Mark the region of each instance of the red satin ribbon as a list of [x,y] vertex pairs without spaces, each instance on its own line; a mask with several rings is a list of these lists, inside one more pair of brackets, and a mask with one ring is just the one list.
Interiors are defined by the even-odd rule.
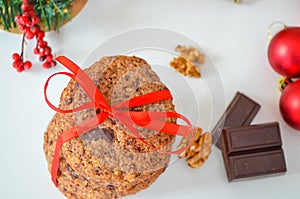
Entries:
[[[169,90],[164,90],[152,92],[141,96],[135,97],[129,100],[115,104],[111,106],[109,105],[102,94],[97,87],[84,71],[79,68],[74,62],[63,56],[60,56],[55,59],[72,72],[59,72],[52,75],[46,81],[44,88],[44,94],[46,103],[55,111],[61,113],[71,113],[85,109],[92,108],[100,108],[100,113],[69,129],[62,133],[56,140],[56,147],[54,153],[51,171],[52,179],[53,183],[57,186],[57,177],[59,166],[61,148],[63,144],[82,135],[95,128],[102,123],[109,117],[119,121],[125,125],[133,135],[146,145],[151,147],[158,151],[170,154],[177,154],[186,150],[189,146],[179,150],[173,151],[164,151],[154,147],[145,141],[142,136],[140,136],[134,125],[169,134],[182,136],[186,137],[193,133],[193,127],[188,119],[182,115],[175,112],[142,112],[123,110],[126,108],[130,108],[149,104],[173,98]],[[53,105],[49,100],[46,93],[49,81],[56,75],[66,75],[77,81],[86,93],[90,100],[90,101],[76,108],[68,110],[61,109]],[[183,120],[186,124],[186,126],[164,121],[167,118],[177,118]]]

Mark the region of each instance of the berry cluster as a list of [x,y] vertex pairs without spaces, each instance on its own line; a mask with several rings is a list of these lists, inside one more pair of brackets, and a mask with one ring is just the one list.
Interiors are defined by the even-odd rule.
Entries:
[[17,71],[17,72],[21,72],[25,70],[24,69],[28,70],[32,67],[32,63],[29,61],[25,61],[24,63],[22,53],[21,56],[17,53],[15,53],[12,55],[13,61],[14,59],[13,66]]
[[39,55],[39,61],[44,62],[43,65],[44,68],[50,68],[56,65],[56,63],[52,54],[52,50],[48,45],[48,43],[44,40],[45,34],[40,28],[38,24],[40,20],[40,17],[35,15],[34,9],[34,5],[27,0],[22,0],[21,8],[23,12],[22,15],[16,15],[15,20],[19,29],[24,32],[22,43],[22,49],[21,54],[14,53],[12,57],[14,61],[13,66],[18,72],[22,72],[26,69],[30,69],[32,65],[30,61],[26,61],[24,62],[23,58],[23,54],[25,38],[29,40],[33,39],[35,37],[37,40],[36,46],[34,49],[34,54]]

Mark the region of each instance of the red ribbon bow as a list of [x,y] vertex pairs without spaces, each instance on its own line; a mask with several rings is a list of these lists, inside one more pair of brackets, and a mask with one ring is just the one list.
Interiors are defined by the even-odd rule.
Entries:
[[[124,108],[130,108],[149,104],[173,98],[169,90],[164,90],[152,92],[147,94],[132,98],[129,100],[110,106],[107,102],[102,94],[97,87],[84,71],[79,68],[74,62],[63,56],[55,58],[68,69],[72,72],[59,72],[52,75],[46,81],[44,88],[44,94],[46,103],[55,111],[61,113],[71,113],[85,109],[92,108],[100,108],[100,113],[69,129],[62,133],[57,139],[52,164],[51,173],[53,182],[57,187],[57,177],[59,166],[60,151],[63,144],[82,135],[95,128],[102,123],[109,117],[119,121],[125,125],[133,135],[137,137],[143,143],[159,151],[170,154],[177,154],[186,150],[189,146],[185,147],[185,148],[170,152],[155,148],[144,140],[139,134],[134,125],[169,134],[182,136],[186,137],[193,133],[193,127],[187,118],[182,115],[175,112],[141,112],[124,110]],[[50,79],[57,75],[61,75],[62,74],[70,77],[78,82],[86,93],[90,100],[91,101],[75,108],[67,110],[58,108],[51,103],[48,98],[46,92]],[[185,126],[164,121],[162,121],[167,118],[175,118],[182,119],[187,125]]]

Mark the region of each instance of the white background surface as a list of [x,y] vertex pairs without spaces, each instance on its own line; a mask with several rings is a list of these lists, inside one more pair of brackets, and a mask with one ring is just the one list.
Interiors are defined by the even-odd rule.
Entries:
[[[280,117],[278,106],[280,94],[277,90],[277,81],[279,77],[269,66],[266,55],[268,43],[267,34],[267,27],[274,21],[280,20],[291,26],[296,25],[300,26],[300,1],[296,0],[277,1],[267,0],[244,0],[239,6],[228,0],[153,0],[149,1],[133,0],[122,0],[114,1],[89,1],[83,11],[70,23],[61,28],[60,33],[47,33],[47,40],[58,55],[65,54],[79,64],[83,63],[93,49],[113,35],[132,29],[148,27],[167,28],[186,35],[202,46],[215,62],[218,71],[223,80],[226,96],[226,105],[231,100],[237,90],[241,91],[253,98],[261,104],[262,108],[253,123],[273,121],[280,121],[288,170],[287,175],[232,183],[228,183],[226,177],[220,151],[214,150],[210,158],[204,166],[196,170],[189,169],[183,161],[171,166],[150,188],[128,198],[144,199],[153,198],[226,198],[230,199],[247,198],[299,198],[300,192],[300,162],[299,158],[300,150],[300,133],[287,126]],[[0,32],[0,99],[1,121],[0,130],[1,134],[0,143],[0,199],[51,199],[64,197],[52,184],[42,148],[43,140],[43,133],[54,113],[46,105],[43,99],[42,91],[45,80],[49,75],[63,68],[59,67],[48,70],[42,69],[38,61],[34,61],[33,69],[19,75],[11,66],[11,54],[19,49],[22,36]],[[28,59],[34,60],[31,50],[33,43],[28,43]]]

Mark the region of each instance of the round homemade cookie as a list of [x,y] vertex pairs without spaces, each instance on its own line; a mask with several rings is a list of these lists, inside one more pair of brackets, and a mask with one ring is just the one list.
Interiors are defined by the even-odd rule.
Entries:
[[[149,186],[162,173],[169,162],[170,156],[163,153],[157,152],[132,135],[124,125],[116,120],[109,118],[96,128],[77,138],[65,143],[62,148],[60,164],[58,176],[58,188],[67,196],[71,198],[113,198],[134,193]],[[161,90],[166,88],[160,81],[158,76],[153,72],[148,64],[142,59],[136,57],[118,56],[113,57],[105,57],[98,61],[85,71],[95,83],[106,99],[109,104],[112,104],[130,99],[130,98],[155,91]],[[100,111],[96,109],[88,109],[70,114],[61,114],[57,113],[49,124],[45,137],[44,148],[50,170],[57,137],[66,130],[95,115]],[[77,107],[89,101],[88,97],[76,82],[72,79],[61,95],[60,108],[67,109]],[[166,150],[170,150],[174,140],[174,136],[149,130],[142,128],[137,128],[139,132],[145,139],[149,143],[154,147]],[[135,111],[174,111],[174,106],[171,100],[166,100],[149,105],[132,108]]]

